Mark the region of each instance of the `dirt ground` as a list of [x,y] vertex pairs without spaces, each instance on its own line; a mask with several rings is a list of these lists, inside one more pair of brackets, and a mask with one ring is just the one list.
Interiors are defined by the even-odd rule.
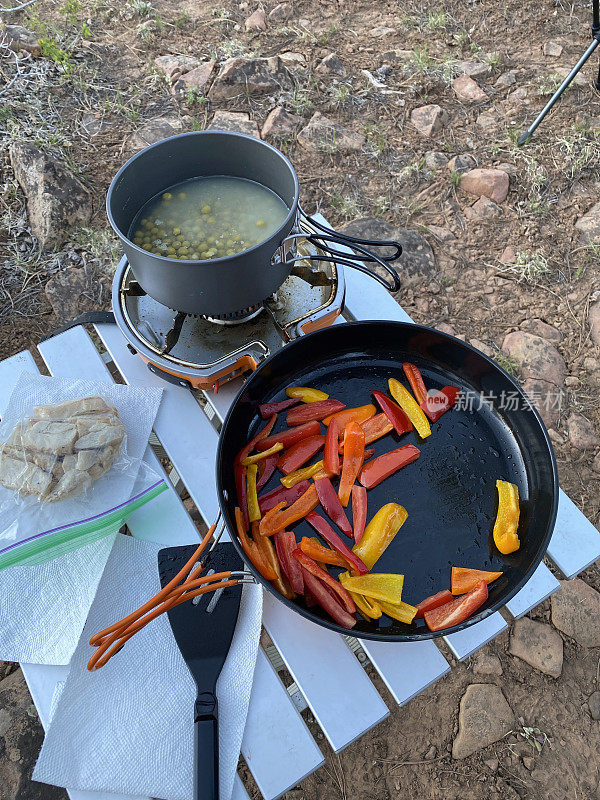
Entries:
[[[192,2],[188,0],[68,0],[63,4],[38,1],[21,12],[1,15],[7,24],[21,24],[44,38],[43,54],[23,64],[24,79],[11,82],[16,69],[4,50],[0,62],[0,124],[2,177],[0,191],[0,358],[26,348],[62,323],[60,306],[52,306],[43,288],[58,274],[80,270],[78,310],[109,306],[108,284],[118,250],[105,222],[104,197],[112,176],[134,149],[129,138],[149,120],[162,116],[177,119],[181,130],[205,129],[217,110],[246,112],[261,127],[275,103],[273,98],[248,94],[217,103],[197,92],[175,99],[153,60],[163,54],[183,54],[220,60],[233,56],[270,56],[290,51],[301,55],[293,89],[275,99],[306,124],[316,111],[365,137],[361,148],[348,153],[301,147],[294,135],[276,140],[298,169],[303,207],[320,211],[336,226],[362,216],[421,233],[436,253],[436,276],[402,288],[397,299],[416,322],[446,326],[496,357],[503,366],[523,379],[515,359],[501,351],[505,335],[538,318],[563,334],[555,344],[567,367],[562,413],[552,424],[562,486],[595,525],[600,521],[600,473],[592,468],[600,443],[582,450],[574,445],[565,421],[572,411],[583,414],[600,430],[600,350],[591,341],[588,314],[600,291],[599,245],[583,240],[574,223],[598,201],[600,178],[600,94],[592,87],[598,66],[594,57],[528,146],[518,149],[516,140],[590,41],[591,10],[588,4],[523,0],[486,0],[358,3],[354,0],[292,0],[280,21],[268,18],[275,2],[265,2],[267,31],[245,31],[244,21],[258,7],[252,2]],[[507,652],[508,632],[483,650],[500,658],[502,675],[474,674],[472,660],[453,666],[451,673],[339,755],[328,753],[326,766],[287,794],[287,798],[342,800],[533,798],[600,799],[600,723],[591,718],[586,699],[599,687],[600,653],[565,637],[564,666],[559,679],[548,677]],[[58,250],[41,252],[28,227],[24,200],[6,155],[11,141],[30,140],[66,163],[93,192],[94,217],[86,227],[75,230]],[[461,696],[471,682],[499,684],[519,723],[511,736],[458,762],[450,756]],[[460,173],[447,167],[443,160],[469,153],[477,167],[504,167],[510,174],[510,191],[499,212],[472,213],[474,199],[459,187]],[[460,101],[452,87],[464,61],[489,67],[475,79],[489,97],[478,102]],[[413,108],[436,103],[448,112],[448,122],[430,138],[423,137],[409,121]],[[24,782],[10,798],[55,797],[54,790]],[[317,68],[328,54],[336,53],[346,74],[335,75]],[[545,743],[539,753],[523,732],[535,726]],[[600,569],[593,565],[582,577],[600,591]],[[530,614],[535,619],[550,620],[549,601]],[[544,55],[548,41],[563,46],[560,55]]]

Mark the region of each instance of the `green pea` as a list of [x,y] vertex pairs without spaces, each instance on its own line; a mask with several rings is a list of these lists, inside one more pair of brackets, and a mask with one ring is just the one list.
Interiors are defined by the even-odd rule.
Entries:
[[176,235],[181,233],[181,229],[178,227],[174,227],[172,231],[173,234]]
[[266,222],[264,219],[260,219],[256,221],[256,225],[257,227],[262,228],[266,226]]
[[170,192],[166,192],[162,195],[162,199],[166,201],[168,201],[172,199],[172,195]]
[[211,210],[211,206],[207,204],[206,204],[202,206],[201,211],[202,214],[210,214]]

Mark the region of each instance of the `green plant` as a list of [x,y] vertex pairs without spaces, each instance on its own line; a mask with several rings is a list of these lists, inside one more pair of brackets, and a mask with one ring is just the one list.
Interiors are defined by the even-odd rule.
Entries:
[[333,104],[338,107],[346,105],[351,95],[351,91],[352,87],[346,83],[341,84],[337,83],[330,87],[329,91]]
[[428,28],[433,31],[444,29],[446,26],[446,17],[444,11],[438,11],[434,12],[430,12],[428,16],[427,25]]
[[462,173],[456,170],[452,169],[450,172],[450,181],[453,186],[458,187],[460,184]]
[[203,107],[207,105],[208,101],[207,97],[203,95],[201,91],[195,88],[191,88],[187,90],[185,97],[186,103],[190,106],[195,105],[199,107]]
[[174,24],[176,28],[180,30],[184,28],[192,22],[192,18],[187,12],[183,12],[174,20]]
[[413,55],[410,60],[410,64],[418,71],[424,72],[433,65],[433,61],[429,56],[427,47],[426,45],[421,48],[416,47],[413,52]]
[[501,54],[497,52],[492,52],[485,55],[483,60],[489,64],[492,68],[496,68],[500,66],[502,62]]
[[[537,85],[540,95],[545,96],[553,95],[564,80],[563,76],[557,73],[550,73],[550,74],[538,76]],[[570,85],[568,89],[570,89]]]
[[295,88],[290,102],[293,109],[296,114],[300,115],[312,109],[314,105],[309,93],[308,90]]
[[38,41],[42,55],[50,59],[67,75],[73,70],[74,65],[71,57],[71,53],[60,46],[54,38],[42,37]]
[[63,14],[70,25],[75,26],[77,23],[77,16],[82,7],[79,0],[66,0],[63,5],[59,7],[59,12]]
[[334,191],[330,196],[330,205],[336,210],[345,218],[350,219],[357,217],[361,212],[355,199],[343,194],[338,191]]
[[509,272],[517,276],[519,281],[524,281],[528,283],[535,283],[541,278],[552,273],[552,269],[549,265],[547,258],[540,251],[533,253],[526,250],[517,252],[514,264],[503,267],[503,271]]
[[498,352],[494,357],[494,359],[498,365],[508,373],[514,377],[518,377],[518,364],[513,356],[507,355],[502,352]]

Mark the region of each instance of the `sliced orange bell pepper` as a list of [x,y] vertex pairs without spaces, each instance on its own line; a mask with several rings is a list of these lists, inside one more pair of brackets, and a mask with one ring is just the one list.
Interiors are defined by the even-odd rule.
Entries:
[[488,585],[500,577],[504,572],[496,572],[458,567],[453,566],[451,570],[451,593],[454,595],[464,594],[472,590],[478,584],[480,580],[484,580]]
[[363,422],[376,415],[376,407],[372,404],[368,404],[363,406],[342,410],[325,418],[321,421],[328,427],[333,419],[338,419],[339,430],[341,433],[351,420],[359,423]]
[[301,398],[302,402],[306,403],[310,403],[328,399],[329,395],[320,390],[309,387],[288,387],[285,391],[288,398]]
[[428,393],[421,374],[419,370],[415,365],[408,362],[402,363],[404,372],[408,380],[415,398],[421,408],[426,405]]
[[[365,445],[369,444],[381,438],[393,430],[393,426],[387,417],[384,413],[380,413],[360,423],[365,433]],[[343,437],[338,447],[339,453],[343,453]]]
[[340,430],[338,420],[336,419],[331,422],[328,428],[325,441],[323,459],[323,466],[325,471],[333,475],[339,475],[340,471],[340,463],[338,447],[339,435]]
[[363,430],[359,423],[355,421],[350,421],[347,425],[345,431],[343,461],[340,481],[338,489],[338,494],[342,506],[347,507],[350,497],[352,487],[363,465],[365,450],[365,435]]
[[342,567],[348,569],[348,562],[338,553],[332,549],[324,546],[315,538],[303,537],[299,546],[302,551],[315,561],[321,564],[328,564]]
[[272,581],[277,579],[277,573],[259,550],[255,541],[249,537],[245,529],[241,510],[237,506],[235,509],[235,515],[237,531],[240,542],[245,553],[248,558],[262,576],[268,580]]
[[427,438],[431,433],[429,421],[417,402],[404,386],[396,379],[390,378],[388,382],[389,390],[393,397],[408,417],[421,438]]
[[270,536],[281,530],[286,529],[294,523],[303,518],[308,514],[315,509],[319,502],[315,486],[312,483],[305,493],[288,508],[283,507],[279,504],[264,516],[260,522],[260,534],[264,536]]
[[296,596],[287,578],[283,573],[272,540],[259,534],[259,525],[257,521],[252,524],[252,532],[257,549],[263,559],[271,568],[276,576],[270,581],[280,593],[288,599],[292,599]]
[[493,531],[493,537],[497,548],[502,554],[507,555],[519,549],[520,541],[517,534],[520,512],[518,487],[514,484],[501,480],[497,480],[496,485],[498,492],[498,510]]

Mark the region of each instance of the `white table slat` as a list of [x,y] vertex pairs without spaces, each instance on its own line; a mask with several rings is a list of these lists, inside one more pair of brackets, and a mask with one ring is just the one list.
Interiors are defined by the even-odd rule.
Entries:
[[[252,770],[258,784],[267,787],[272,779],[274,757],[282,765],[289,767],[289,777],[295,775],[294,784],[318,767],[322,762],[322,757],[304,722],[274,671],[266,672],[263,667],[260,679],[262,711],[253,709],[252,704],[257,702],[258,695],[254,691],[249,712],[249,718],[255,719],[258,713],[264,725],[268,719],[268,726],[273,735],[272,741],[247,738],[242,746],[242,753],[246,758],[246,751],[252,759]],[[173,489],[169,490],[131,516],[128,524],[134,536],[173,545],[197,541],[198,535],[195,527]],[[52,371],[54,367],[64,374],[74,370],[72,365],[80,361],[86,364],[88,378],[101,378],[109,373],[88,334],[80,327],[55,337],[49,349],[42,345],[44,359]],[[296,743],[292,759],[290,755],[286,736],[291,736]],[[265,791],[264,796],[271,799],[286,790],[287,786],[280,791],[278,784],[273,794]],[[236,790],[241,798],[247,796],[241,782]],[[259,649],[261,666],[267,658]],[[211,426],[211,436],[217,436]],[[163,500],[162,509],[158,503]],[[64,353],[61,344],[65,346]]]
[[157,386],[163,388],[163,396],[154,427],[156,433],[186,486],[198,509],[209,523],[217,518],[218,506],[214,484],[217,437],[214,429],[191,392],[187,389],[169,383],[149,371],[146,365],[138,355],[134,355],[127,349],[125,339],[115,324],[96,325],[97,331],[127,383],[139,386]]
[[389,711],[364,670],[341,636],[317,625],[296,614],[266,592],[264,598],[263,624],[276,645],[288,669],[301,689],[314,716],[335,751],[341,750],[389,715]]
[[[297,712],[294,706],[290,706],[288,693],[265,653],[259,649],[249,710],[242,745],[242,752],[263,796],[275,799],[293,787],[324,763],[323,756],[301,716]],[[270,770],[256,770],[256,761],[270,763]]]
[[483,620],[459,632],[443,637],[444,640],[458,659],[463,660],[471,655],[502,632],[507,629],[508,625],[500,613],[496,612]]
[[513,618],[519,618],[548,598],[555,591],[560,587],[560,583],[554,576],[545,564],[542,561],[530,579],[526,584],[506,605],[506,607]]
[[571,579],[586,568],[600,557],[600,533],[564,492],[560,489],[559,498],[558,513],[554,531],[548,549],[548,554],[567,578]]
[[361,644],[375,668],[379,673],[398,704],[403,705],[451,670],[450,666],[433,641],[403,642],[393,643],[361,640]]
[[7,405],[14,387],[20,374],[24,371],[35,373],[39,372],[32,355],[29,351],[22,351],[0,362],[0,415],[4,414]]

